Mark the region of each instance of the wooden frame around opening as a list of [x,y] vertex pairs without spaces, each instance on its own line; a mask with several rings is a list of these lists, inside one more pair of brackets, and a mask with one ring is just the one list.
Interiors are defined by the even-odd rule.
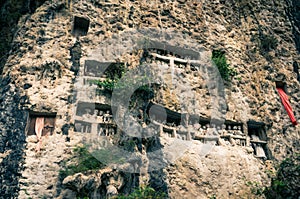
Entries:
[[55,127],[56,117],[56,113],[52,113],[34,112],[30,112],[28,116],[27,124],[26,129],[26,136],[35,135],[36,135],[35,130],[35,128],[36,118],[40,117],[44,118],[44,127],[42,132],[42,136],[48,135],[52,135],[54,131]]

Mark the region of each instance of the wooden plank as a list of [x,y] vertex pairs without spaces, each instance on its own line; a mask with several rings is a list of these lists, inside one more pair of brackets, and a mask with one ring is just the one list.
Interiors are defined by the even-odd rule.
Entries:
[[256,143],[263,144],[267,144],[267,141],[263,141],[255,140],[250,140],[251,143]]
[[193,139],[198,140],[205,140],[212,141],[216,141],[221,137],[217,136],[195,136],[195,138]]

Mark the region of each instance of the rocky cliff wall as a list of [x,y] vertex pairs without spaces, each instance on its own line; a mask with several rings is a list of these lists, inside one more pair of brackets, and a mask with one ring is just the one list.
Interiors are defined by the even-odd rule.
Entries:
[[0,127],[1,131],[0,140],[0,179],[1,183],[0,188],[1,197],[6,198],[10,198],[17,197],[18,193],[20,172],[24,169],[23,165],[24,159],[23,154],[25,146],[25,134],[23,133],[26,126],[27,118],[27,113],[23,109],[19,107],[19,104],[24,104],[27,98],[25,97],[20,97],[19,89],[12,84],[12,79],[8,76],[1,80],[1,99],[0,97],[1,105],[1,114]]
[[[60,155],[78,141],[77,135],[73,133],[74,115],[74,84],[79,65],[83,66],[86,59],[95,59],[102,61],[120,61],[133,68],[140,64],[140,55],[131,52],[125,42],[121,41],[123,32],[134,32],[138,29],[153,28],[153,32],[159,32],[162,38],[156,37],[156,41],[163,41],[175,46],[209,52],[216,49],[224,51],[230,65],[236,69],[238,74],[230,83],[225,84],[224,90],[227,112],[223,114],[226,119],[243,123],[245,127],[248,120],[253,120],[265,123],[267,128],[268,146],[275,160],[281,160],[288,154],[299,152],[299,127],[292,126],[276,91],[275,80],[284,81],[296,117],[299,118],[299,70],[298,66],[300,59],[297,50],[298,18],[293,8],[294,2],[279,0],[270,2],[258,1],[217,1],[162,1],[158,2],[138,1],[107,1],[103,2],[91,1],[46,1],[30,15],[25,15],[19,19],[19,30],[13,42],[14,46],[4,66],[2,81],[10,77],[9,87],[18,89],[18,95],[3,86],[2,91],[16,100],[3,100],[3,111],[1,110],[1,121],[20,120],[22,124],[15,123],[16,133],[10,132],[10,126],[8,122],[1,129],[2,154],[7,158],[12,157],[14,175],[23,175],[20,197],[27,197],[26,193],[37,195],[41,185],[44,194],[54,198],[56,193],[55,180],[58,175],[59,162],[64,158]],[[234,182],[238,182],[238,186],[227,187],[228,180],[216,182],[208,176],[215,175],[218,166],[212,165],[210,161],[204,163],[196,169],[202,178],[210,179],[205,190],[194,187],[195,182],[191,181],[179,185],[191,171],[186,168],[192,155],[188,155],[174,165],[178,171],[170,167],[169,178],[181,179],[174,183],[170,182],[170,196],[182,195],[193,196],[199,191],[209,197],[213,194],[225,193],[225,197],[238,197],[243,186],[244,182],[240,179],[236,161],[229,158],[226,164],[234,173],[228,177],[225,168],[218,162],[222,171],[219,178],[224,179],[230,178]],[[9,109],[19,109],[31,112],[56,113],[56,122],[53,137],[49,138],[49,149],[42,147],[42,157],[36,157],[32,154],[35,147],[27,137],[26,149],[23,145],[25,138],[25,117]],[[201,75],[194,72],[186,73],[182,71],[192,89],[193,94],[199,102],[198,113],[209,118],[211,114],[210,95],[203,97],[208,90],[205,85],[201,87]],[[250,161],[240,166],[244,168],[251,165],[244,181],[253,181],[251,174],[258,177],[254,179],[265,185],[264,174],[258,174],[258,168],[263,167],[263,163],[243,153],[244,149],[226,149],[229,153],[223,156],[218,149],[211,161],[219,160],[232,154],[243,154],[235,158]],[[90,21],[89,30],[86,36],[76,38],[71,34],[74,15],[87,17]],[[178,102],[174,101],[177,96],[169,96],[169,88],[162,88],[154,100],[173,110],[178,110]],[[13,197],[18,186],[15,178],[7,181],[8,170],[1,170],[2,181],[0,190],[8,197]],[[32,179],[36,176],[51,176],[51,184],[39,182]],[[20,140],[6,147],[3,146],[13,137],[18,135]],[[10,163],[4,158],[2,162],[3,168],[9,167]],[[17,148],[16,156],[4,155]],[[22,157],[25,157],[25,171],[21,172],[22,164]],[[169,31],[181,37],[168,38]],[[172,172],[180,171],[183,176],[172,176]],[[201,173],[203,167],[214,171]],[[47,162],[48,166],[41,166],[40,160]],[[33,172],[32,165],[42,169]],[[191,186],[190,190],[181,189],[180,186],[187,187]],[[65,143],[66,138],[71,139],[70,145]],[[61,143],[55,151],[54,143]],[[126,47],[122,55],[117,52],[123,52],[122,45]],[[204,182],[198,182],[199,188]],[[119,50],[115,52],[116,43]],[[251,194],[249,190],[244,195]],[[22,156],[23,151],[28,155]],[[207,54],[205,59],[211,57]],[[142,32],[135,37],[141,36]]]

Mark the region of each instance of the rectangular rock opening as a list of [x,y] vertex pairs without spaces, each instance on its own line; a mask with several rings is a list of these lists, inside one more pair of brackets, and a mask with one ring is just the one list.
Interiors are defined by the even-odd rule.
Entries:
[[89,118],[91,119],[96,117],[97,116],[101,116],[108,115],[112,116],[111,106],[107,104],[92,103],[84,102],[78,102],[77,108],[76,111],[76,116],[84,117],[85,118]]
[[158,122],[166,124],[169,126],[176,126],[180,125],[182,114],[176,112],[162,106],[157,104],[151,103],[150,103],[147,108],[147,110],[146,112],[149,118]]
[[95,77],[100,77],[113,79],[116,78],[120,78],[125,69],[124,63],[119,63],[105,62],[101,62],[94,60],[85,60],[84,69],[84,76]]
[[113,120],[112,109],[111,111],[111,106],[107,104],[90,103],[84,102],[79,102],[76,110],[75,123],[75,132],[87,133],[91,133],[96,134],[100,136],[108,136],[113,135],[116,133],[117,129],[115,124]]
[[89,27],[90,20],[86,18],[77,16],[74,16],[72,31],[72,35],[77,36],[83,36],[87,35],[87,34]]
[[254,149],[254,153],[256,157],[264,159],[269,159],[270,156],[269,151],[267,145],[267,137],[266,133],[265,124],[261,122],[251,121],[250,121],[247,123],[248,127],[248,135],[250,138],[250,143],[253,149]]
[[75,130],[76,132],[87,133],[91,133],[91,130],[92,124],[88,122],[77,120],[75,120]]
[[112,63],[110,62],[101,62],[94,60],[85,60],[84,69],[84,76],[99,77],[103,77],[105,69],[109,67]]
[[54,131],[55,125],[56,113],[44,113],[36,112],[33,112],[29,113],[29,116],[26,129],[26,134],[27,136],[34,135],[41,136],[52,135]]

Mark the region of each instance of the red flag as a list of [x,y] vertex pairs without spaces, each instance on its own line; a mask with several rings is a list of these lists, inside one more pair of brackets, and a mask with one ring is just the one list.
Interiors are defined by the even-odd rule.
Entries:
[[288,114],[293,125],[295,126],[297,125],[297,121],[293,113],[292,108],[288,100],[288,97],[282,88],[277,88],[277,90],[280,96],[282,103],[284,106]]

